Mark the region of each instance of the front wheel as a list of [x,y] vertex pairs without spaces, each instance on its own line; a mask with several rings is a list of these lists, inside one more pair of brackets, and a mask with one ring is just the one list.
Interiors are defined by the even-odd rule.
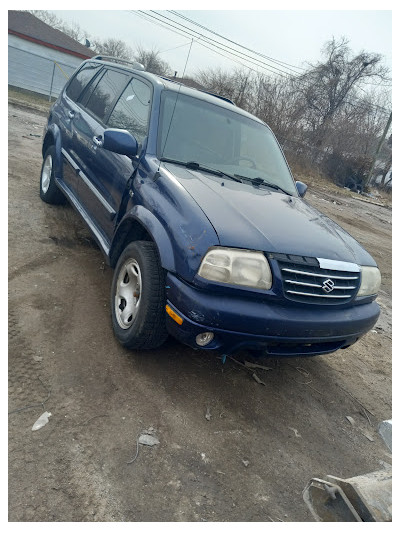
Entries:
[[111,298],[111,308],[114,333],[121,344],[130,349],[151,349],[159,347],[167,339],[165,307],[165,273],[161,266],[155,244],[147,241],[137,241],[129,244],[122,253],[116,266],[112,283]]
[[54,173],[55,150],[54,146],[50,146],[45,153],[42,166],[40,180],[40,196],[43,201],[50,204],[62,204],[65,202],[65,198],[63,194],[57,186],[55,182]]

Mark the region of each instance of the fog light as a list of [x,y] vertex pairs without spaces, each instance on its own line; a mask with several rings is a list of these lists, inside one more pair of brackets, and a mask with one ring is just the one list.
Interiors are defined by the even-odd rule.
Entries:
[[213,339],[214,338],[214,334],[211,332],[203,332],[205,333],[201,333],[196,336],[196,343],[200,346],[205,346],[210,343]]

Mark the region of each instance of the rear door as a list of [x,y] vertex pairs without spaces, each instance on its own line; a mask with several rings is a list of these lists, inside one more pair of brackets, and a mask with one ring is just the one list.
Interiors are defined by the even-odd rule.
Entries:
[[83,98],[84,94],[88,91],[90,86],[98,77],[102,68],[102,64],[89,62],[84,64],[74,77],[70,81],[62,95],[60,104],[55,107],[61,134],[61,141],[63,161],[63,183],[76,198],[78,195],[78,179],[79,166],[77,153],[79,150],[79,138],[77,133],[82,127],[81,109],[78,102]]
[[[114,228],[116,215],[120,200],[111,194],[109,185],[105,181],[112,181],[114,173],[118,173],[122,170],[110,167],[106,179],[102,179],[103,151],[100,140],[106,126],[105,122],[113,109],[117,100],[127,85],[130,79],[130,75],[115,69],[107,67],[97,82],[92,88],[90,92],[86,93],[80,103],[79,117],[74,120],[75,133],[78,141],[75,146],[75,156],[79,169],[78,196],[80,205],[83,210],[83,215],[91,226],[104,248],[108,247]],[[132,162],[129,161],[130,167],[121,171],[132,174]]]

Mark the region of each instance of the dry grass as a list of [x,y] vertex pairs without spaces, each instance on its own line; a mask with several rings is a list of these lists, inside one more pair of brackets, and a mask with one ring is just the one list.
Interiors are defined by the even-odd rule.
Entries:
[[27,107],[46,113],[48,112],[52,103],[48,101],[48,97],[46,96],[9,86],[8,89],[8,101],[13,104],[20,105]]

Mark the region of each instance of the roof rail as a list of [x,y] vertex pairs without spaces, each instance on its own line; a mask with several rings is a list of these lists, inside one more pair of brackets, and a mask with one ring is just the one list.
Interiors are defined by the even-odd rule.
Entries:
[[204,90],[206,89],[201,89],[187,85],[180,81],[170,78],[163,76],[159,76],[160,78],[170,82],[182,85],[191,89],[196,90],[215,97],[227,102],[235,106],[237,105],[233,102],[233,101],[226,97]]
[[111,56],[99,55],[94,56],[90,59],[95,60],[101,60],[118,63],[126,64],[137,70],[139,70],[144,71],[145,69],[143,65],[141,63],[133,61],[123,59]]
[[233,101],[228,98],[211,92],[200,89],[197,89],[201,92],[203,92],[212,96],[216,97],[233,105],[236,106],[236,105]]

